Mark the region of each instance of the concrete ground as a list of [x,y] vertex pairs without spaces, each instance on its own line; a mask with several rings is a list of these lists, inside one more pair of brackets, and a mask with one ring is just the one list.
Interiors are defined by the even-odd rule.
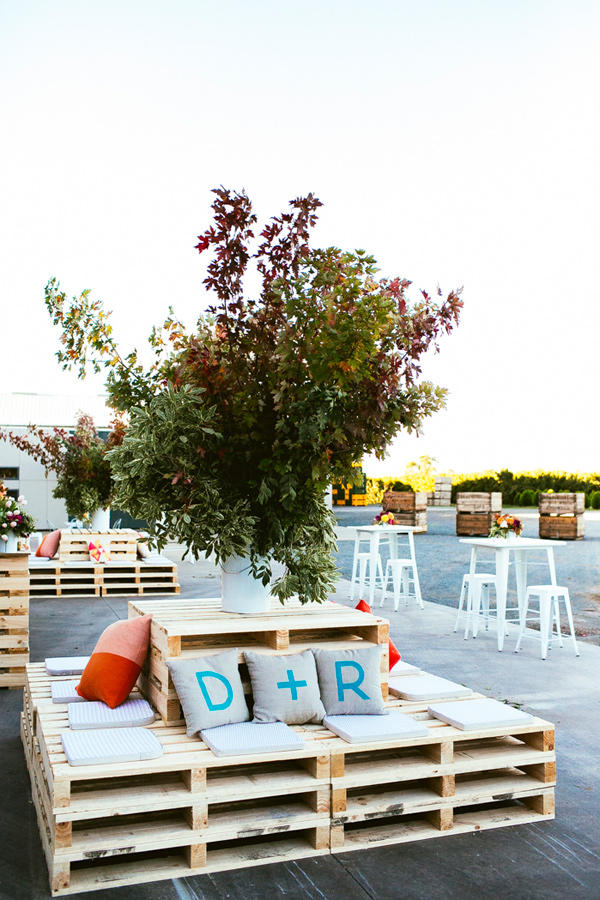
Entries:
[[[512,633],[500,655],[491,632],[465,642],[453,629],[458,576],[468,563],[468,556],[452,536],[444,512],[435,510],[430,535],[419,537],[417,551],[425,597],[437,601],[393,611],[386,605],[392,635],[405,660],[501,700],[507,699],[557,724],[558,769],[557,814],[555,821],[408,844],[217,874],[70,896],[114,900],[255,900],[280,897],[296,900],[455,900],[523,900],[527,898],[600,898],[600,774],[599,770],[600,718],[600,647],[590,640],[580,640],[581,657],[575,659],[569,646],[553,649],[547,661],[540,660],[536,643],[528,641],[518,656],[512,652],[515,637]],[[0,691],[0,794],[2,801],[0,827],[0,900],[47,900],[50,891],[19,735],[18,718],[22,705],[21,691]],[[89,600],[31,601],[31,660],[41,660],[48,655],[84,654],[90,652],[104,626],[127,615],[127,601],[115,598]],[[215,568],[205,562],[195,565],[184,563],[179,570],[183,596],[214,596],[219,592]],[[572,572],[574,592],[581,596],[597,576],[597,560],[582,564],[577,579],[567,551],[558,562],[558,574]],[[598,537],[568,546],[583,559],[597,551]],[[348,604],[349,584],[342,580],[335,599]],[[340,542],[340,562],[344,569],[350,543]]]

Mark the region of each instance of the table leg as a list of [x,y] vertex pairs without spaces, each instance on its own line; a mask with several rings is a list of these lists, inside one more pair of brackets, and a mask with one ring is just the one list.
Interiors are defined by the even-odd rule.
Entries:
[[556,574],[554,554],[553,547],[546,547],[547,560],[550,574],[550,582],[552,585],[556,585]]
[[477,554],[477,546],[472,546],[470,562],[469,574],[475,574],[476,570]]
[[496,549],[496,583],[497,605],[497,641],[498,651],[502,651],[504,642],[506,614],[506,606],[508,579],[509,561],[509,549]]
[[519,613],[519,621],[521,622],[523,615],[527,585],[527,557],[526,552],[519,550],[515,550],[514,554],[515,560],[515,574]]

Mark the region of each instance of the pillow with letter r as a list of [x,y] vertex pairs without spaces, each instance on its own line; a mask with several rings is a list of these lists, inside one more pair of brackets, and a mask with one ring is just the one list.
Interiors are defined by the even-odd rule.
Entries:
[[182,707],[186,723],[187,735],[191,737],[199,731],[223,725],[249,721],[250,715],[244,693],[238,666],[238,649],[233,649],[213,655],[206,655],[190,659],[171,659],[166,662]]
[[322,699],[327,715],[348,715],[386,714],[381,689],[381,646],[372,646],[364,648],[333,650],[313,649],[313,653],[315,658]]

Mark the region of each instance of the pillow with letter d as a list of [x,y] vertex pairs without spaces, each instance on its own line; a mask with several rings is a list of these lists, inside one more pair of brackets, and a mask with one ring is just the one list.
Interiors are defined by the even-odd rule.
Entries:
[[166,662],[183,709],[188,736],[192,736],[202,730],[218,726],[248,721],[250,717],[238,668],[238,649],[234,649],[213,655],[206,655],[192,659],[171,659]]
[[322,701],[327,715],[362,714],[385,714],[381,685],[381,649],[378,645],[360,649],[330,650],[313,649],[317,669]]

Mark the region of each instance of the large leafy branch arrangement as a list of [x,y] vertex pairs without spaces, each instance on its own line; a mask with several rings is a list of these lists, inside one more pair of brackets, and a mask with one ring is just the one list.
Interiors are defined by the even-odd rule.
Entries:
[[120,419],[115,420],[106,442],[98,435],[92,417],[80,412],[73,433],[61,428],[55,427],[50,431],[34,425],[29,426],[26,434],[0,431],[0,439],[10,443],[19,450],[28,454],[45,468],[47,474],[54,472],[58,479],[52,495],[65,500],[68,515],[86,521],[97,509],[110,507],[113,489],[108,452],[121,442],[125,429],[124,423]]
[[[171,311],[162,328],[152,330],[149,340],[154,353],[151,364],[143,366],[136,350],[124,356],[113,338],[108,311],[86,291],[69,302],[54,279],[46,287],[46,305],[62,333],[59,360],[65,368],[77,367],[80,375],[105,368],[110,402],[117,410],[129,412],[130,422],[122,444],[109,454],[116,484],[116,504],[148,522],[159,547],[170,534],[187,544],[193,555],[214,553],[220,562],[232,555],[250,554],[255,574],[267,581],[273,560],[284,564],[287,573],[276,581],[275,592],[282,600],[297,593],[302,601],[325,599],[334,581],[334,520],[323,499],[332,478],[351,477],[351,464],[370,451],[382,456],[387,444],[401,429],[414,430],[444,403],[445,390],[420,379],[422,355],[456,325],[462,303],[457,290],[434,298],[424,291],[412,303],[407,296],[409,280],[378,278],[374,258],[362,250],[310,249],[309,238],[321,202],[311,194],[291,201],[288,211],[270,220],[257,235],[256,218],[246,193],[215,189],[214,222],[198,239],[197,252],[210,254],[204,284],[216,299],[189,334]],[[258,272],[260,287],[255,296],[246,295],[243,279],[251,265]]]

